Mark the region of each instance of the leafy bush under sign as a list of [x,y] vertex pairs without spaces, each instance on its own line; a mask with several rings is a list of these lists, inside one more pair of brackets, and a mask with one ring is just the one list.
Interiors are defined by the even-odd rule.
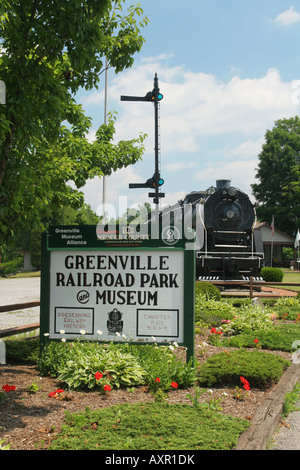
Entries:
[[196,366],[190,360],[187,364],[174,355],[170,346],[159,346],[155,344],[136,345],[128,343],[114,343],[104,344],[76,341],[72,343],[60,342],[51,342],[46,345],[39,360],[39,371],[44,375],[50,375],[67,384],[70,389],[90,389],[102,385],[102,381],[97,381],[94,373],[99,372],[111,387],[130,387],[136,385],[143,385],[151,383],[159,376],[163,388],[167,389],[171,382],[176,382],[179,388],[185,388],[191,386],[196,380]]

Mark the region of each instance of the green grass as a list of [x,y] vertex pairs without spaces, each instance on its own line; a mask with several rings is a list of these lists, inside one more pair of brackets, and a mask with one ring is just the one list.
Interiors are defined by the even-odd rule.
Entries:
[[[283,278],[282,283],[286,282],[291,283],[300,283],[300,272],[298,271],[296,271],[284,270],[284,274]],[[297,291],[297,292],[300,291],[300,286],[283,286],[290,290]]]
[[152,402],[154,403],[145,403],[116,405],[94,411],[87,409],[84,413],[72,414],[67,414],[61,432],[52,440],[49,450],[197,450],[230,450],[236,445],[238,437],[250,424],[248,420],[239,419],[208,410],[198,410],[189,405],[183,405]]

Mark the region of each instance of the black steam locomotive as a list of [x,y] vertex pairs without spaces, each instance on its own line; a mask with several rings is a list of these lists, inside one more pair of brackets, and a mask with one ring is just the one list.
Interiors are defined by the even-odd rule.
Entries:
[[251,275],[255,277],[259,276],[264,256],[262,240],[260,230],[255,230],[256,216],[255,208],[246,194],[240,190],[232,186],[230,180],[217,180],[216,187],[212,187],[205,191],[196,191],[189,194],[175,205],[164,209],[161,213],[162,220],[171,214],[175,223],[186,219],[190,221],[197,238],[196,265],[196,273],[197,279],[241,280],[247,278]]

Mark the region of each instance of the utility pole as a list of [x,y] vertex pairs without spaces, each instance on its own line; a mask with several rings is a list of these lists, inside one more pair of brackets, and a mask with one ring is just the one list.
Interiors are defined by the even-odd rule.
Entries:
[[144,97],[130,96],[121,96],[121,101],[145,101],[154,103],[154,119],[155,141],[155,167],[153,176],[144,183],[130,183],[128,188],[150,188],[155,190],[155,192],[148,193],[148,196],[154,198],[153,201],[155,204],[158,212],[159,199],[165,197],[165,193],[159,193],[160,186],[164,184],[164,180],[160,177],[160,169],[159,146],[159,102],[163,99],[163,95],[160,92],[158,84],[158,78],[155,72],[154,82],[154,86],[153,90],[147,93]]
[[[108,78],[108,62],[106,57],[105,72],[105,89],[104,108],[104,123],[106,126],[107,122],[107,98]],[[106,194],[106,181],[105,176],[104,174],[102,178],[103,186],[102,201],[103,213],[102,211],[103,218],[104,224],[105,222],[106,213],[105,215]]]

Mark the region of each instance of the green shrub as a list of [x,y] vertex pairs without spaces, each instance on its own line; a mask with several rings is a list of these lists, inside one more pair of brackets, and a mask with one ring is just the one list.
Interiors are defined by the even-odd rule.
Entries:
[[42,375],[50,375],[67,384],[70,389],[77,389],[92,388],[103,384],[96,382],[94,375],[97,372],[108,372],[109,385],[113,387],[127,387],[145,384],[153,384],[156,378],[160,377],[162,389],[168,389],[172,381],[177,382],[179,388],[189,387],[196,382],[196,366],[191,361],[187,364],[175,356],[169,346],[159,346],[155,344],[135,345],[128,343],[119,343],[102,344],[76,341],[72,343],[51,342],[46,345],[39,360],[38,366]]
[[70,343],[54,342],[50,342],[45,345],[39,358],[38,363],[38,368],[41,375],[48,376],[55,378],[57,377],[60,369],[67,361],[72,359],[73,352]]
[[266,389],[278,382],[283,372],[291,363],[280,356],[270,353],[257,350],[249,351],[241,349],[228,352],[222,352],[212,356],[200,367],[198,380],[200,384],[204,386],[223,386],[225,385],[240,386],[240,377],[242,376],[249,381],[250,387],[255,388]]
[[169,346],[158,346],[154,344],[136,345],[125,344],[124,348],[137,357],[146,374],[146,383],[150,384],[154,382],[155,378],[158,377],[161,379],[161,384],[164,389],[168,389],[171,381],[177,382],[179,388],[186,388],[192,386],[196,381],[197,363],[193,364],[192,358],[188,363],[184,362],[174,355]]
[[207,282],[196,282],[195,289],[195,293],[196,297],[199,294],[203,294],[208,298],[212,299],[219,300],[221,299],[221,295],[219,289],[214,285]]
[[275,304],[276,309],[283,307],[283,308],[294,307],[300,307],[300,299],[296,297],[280,297],[276,302],[276,306]]
[[81,342],[77,341],[73,343],[57,343],[51,342],[45,348],[41,356],[39,363],[39,370],[45,375],[49,373],[52,377],[56,377],[71,389],[76,389],[93,388],[98,385],[95,378],[95,372],[101,372],[104,376],[104,372],[109,373],[109,385],[119,388],[121,386],[130,386],[143,383],[145,372],[135,357],[116,348],[109,348],[95,343]]
[[[136,385],[140,385],[144,383],[145,372],[138,362],[135,357],[130,354],[122,352],[117,349],[106,350],[105,348],[100,348],[92,354],[81,342],[76,346],[78,350],[72,359],[66,362],[59,370],[58,380],[66,384],[69,389],[78,389],[93,388],[99,385],[106,383],[112,387],[120,388],[126,386],[128,387]],[[96,382],[95,373],[100,372],[104,375],[104,383],[100,382]]]
[[280,297],[276,302],[274,310],[277,314],[279,319],[290,320],[294,320],[299,317],[300,313],[300,299],[296,297]]
[[283,272],[280,268],[275,268],[265,267],[261,269],[261,277],[267,282],[282,282],[283,277],[284,273]]
[[226,302],[226,301],[207,298],[203,293],[196,295],[195,304],[195,318],[196,322],[203,321],[208,324],[212,326],[218,326],[222,324],[222,320],[227,320],[232,318],[236,314],[236,310],[231,304]]
[[235,317],[230,320],[230,323],[225,323],[222,327],[224,334],[235,335],[247,330],[264,330],[269,329],[272,325],[270,318],[270,314],[272,311],[254,304],[255,305],[246,305],[240,309],[237,310]]
[[23,264],[23,257],[19,257],[15,259],[2,264],[1,266],[0,264],[0,276],[8,275],[10,274],[14,274],[20,270]]
[[[246,331],[223,341],[223,344],[233,347],[242,347],[247,348],[249,347],[254,348],[256,345],[263,349],[270,350],[277,350],[289,352],[293,352],[292,346],[293,342],[299,339],[299,326],[296,324],[278,324],[267,330],[251,331]],[[254,339],[258,339],[258,343],[254,343]]]
[[24,339],[20,340],[5,340],[6,350],[6,362],[12,363],[25,364],[25,363],[30,364],[36,364],[38,360],[39,352],[39,339]]

